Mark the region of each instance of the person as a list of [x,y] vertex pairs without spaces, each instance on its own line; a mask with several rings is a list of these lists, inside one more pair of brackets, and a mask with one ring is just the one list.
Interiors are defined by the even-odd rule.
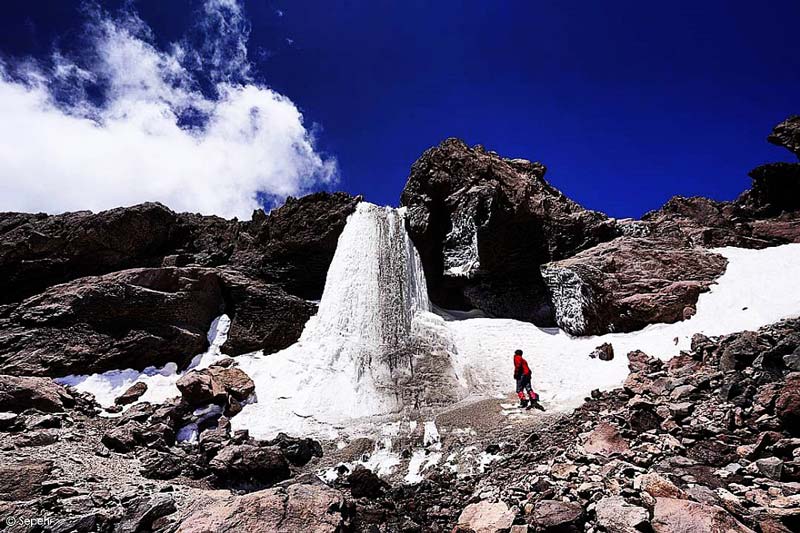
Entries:
[[[526,360],[524,359],[522,350],[517,349],[514,353],[514,378],[516,381],[516,391],[520,401],[520,406],[529,409],[534,407],[543,411],[545,409],[538,403],[539,395],[532,390],[531,379],[531,371]],[[526,400],[525,391],[529,395]]]

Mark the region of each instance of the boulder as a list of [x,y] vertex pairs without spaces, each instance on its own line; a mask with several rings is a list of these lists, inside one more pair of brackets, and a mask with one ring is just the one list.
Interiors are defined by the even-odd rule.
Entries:
[[[253,381],[245,372],[238,368],[232,367],[211,366],[207,369],[196,372],[199,373],[207,372],[213,382],[214,382],[230,396],[239,401],[246,401],[255,391],[255,386]],[[209,391],[212,395],[214,391]]]
[[767,457],[769,458],[758,459],[755,463],[758,472],[764,476],[773,480],[780,481],[784,468],[784,463],[780,458],[774,457]]
[[720,507],[686,500],[658,497],[656,502],[651,523],[654,533],[755,533],[751,529],[742,524],[726,511]]
[[20,377],[4,375],[0,375],[0,411],[7,411],[19,413],[31,408],[46,412],[58,412],[63,411],[65,407],[74,405],[74,400],[65,388],[48,378],[32,377]]
[[162,366],[170,361],[184,366],[195,355],[204,351],[208,345],[206,334],[212,320],[222,312],[224,305],[221,284],[213,270],[198,268],[146,268],[126,270],[101,276],[87,277],[53,287],[14,306],[5,319],[0,317],[0,370],[17,375],[60,376],[71,374],[101,373],[108,370],[131,368],[141,370],[148,366]]
[[251,483],[263,485],[270,485],[289,478],[291,474],[288,463],[280,449],[276,446],[259,446],[248,444],[230,445],[225,447],[210,461],[209,465],[217,478],[227,484]]
[[460,532],[483,533],[499,533],[508,530],[511,526],[515,517],[514,511],[510,510],[506,504],[502,502],[498,502],[492,503],[488,501],[480,501],[480,502],[467,505],[463,510],[459,516],[455,531]]
[[200,406],[224,399],[226,392],[222,385],[208,369],[186,372],[176,383],[177,388],[181,393],[183,399],[189,406]]
[[654,498],[662,498],[685,499],[686,495],[684,492],[665,477],[655,472],[650,472],[637,476],[634,480],[634,488],[645,492]]
[[371,470],[359,465],[349,474],[347,479],[352,497],[357,498],[364,498],[373,499],[381,496],[384,492],[388,485],[383,481]]
[[760,343],[758,334],[751,331],[747,331],[727,338],[720,357],[719,366],[723,371],[742,370],[750,366],[759,354],[769,348]]
[[605,456],[609,456],[623,453],[629,450],[629,445],[626,439],[623,438],[616,427],[606,422],[600,422],[596,427],[589,435],[583,446],[586,453]]
[[604,361],[608,361],[613,360],[614,356],[614,352],[613,347],[610,343],[603,343],[592,351],[589,356],[592,358],[597,358]]
[[538,531],[566,533],[571,532],[579,532],[583,531],[584,514],[583,509],[579,503],[570,503],[554,500],[542,500],[536,503],[533,511],[532,520]]
[[283,433],[279,433],[276,438],[265,443],[270,446],[277,446],[289,462],[295,466],[304,466],[314,457],[322,457],[323,453],[321,444],[316,440],[309,438],[302,438],[290,437]]
[[28,500],[36,498],[42,494],[42,482],[48,478],[53,468],[52,461],[29,459],[23,459],[17,462],[5,461],[0,465],[0,501],[9,501]]
[[790,431],[793,435],[800,435],[800,372],[793,372],[787,376],[784,384],[777,396],[775,403],[775,412],[782,420],[786,429]]
[[666,242],[641,238],[621,237],[589,249],[567,259],[549,263],[542,267],[542,274],[551,296],[558,326],[574,335],[599,335],[604,333],[633,331],[653,323],[670,323],[685,320],[684,309],[696,304],[699,294],[706,291],[726,269],[727,260],[720,255],[698,248],[677,247]]
[[135,402],[146,392],[148,388],[146,382],[136,382],[121,395],[115,399],[115,405],[128,405]]
[[457,309],[477,308],[496,316],[530,321],[543,325],[552,323],[552,311],[539,269],[540,264],[566,257],[616,236],[615,223],[602,214],[583,208],[546,182],[544,165],[526,160],[504,158],[479,146],[469,147],[463,141],[451,138],[428,150],[414,163],[401,196],[401,205],[407,207],[409,233],[420,254],[433,302],[446,308]]
[[649,522],[649,512],[644,508],[627,503],[621,496],[614,496],[604,498],[597,502],[595,508],[597,523],[603,527],[607,531],[613,533],[637,533],[643,530]]
[[347,509],[343,496],[340,492],[323,485],[293,484],[286,487],[272,488],[237,497],[230,497],[202,507],[190,514],[178,527],[177,533],[236,533],[244,531],[251,533],[292,533],[303,531],[318,533],[333,533],[346,530],[347,524]]
[[102,436],[101,441],[107,448],[120,453],[126,453],[131,451],[139,444],[143,442],[143,435],[146,427],[135,421],[130,421],[110,429]]
[[151,531],[153,522],[160,518],[172,514],[177,510],[173,496],[166,494],[157,494],[151,497],[143,497],[137,498],[126,504],[125,509],[125,513],[114,531],[117,533],[135,533],[143,531]]

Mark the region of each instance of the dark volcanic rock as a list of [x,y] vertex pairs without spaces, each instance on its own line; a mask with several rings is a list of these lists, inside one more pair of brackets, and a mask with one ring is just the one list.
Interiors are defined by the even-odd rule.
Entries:
[[264,485],[268,485],[290,478],[290,472],[289,465],[280,449],[275,446],[258,446],[247,444],[226,446],[210,462],[211,469],[218,478],[226,483],[250,483]]
[[751,189],[736,201],[753,210],[759,215],[766,216],[774,215],[789,211],[800,209],[800,163],[771,163],[754,168],[749,174],[753,181]]
[[793,115],[774,127],[772,132],[766,139],[771,143],[786,148],[800,158],[800,116]]
[[266,444],[280,448],[286,458],[295,466],[303,466],[309,462],[313,457],[322,457],[323,453],[322,447],[320,443],[310,438],[304,438],[290,437],[283,433],[279,433],[276,438]]
[[350,487],[351,495],[355,498],[375,498],[381,496],[388,485],[383,481],[374,473],[370,470],[360,465],[348,476],[347,480]]
[[173,239],[173,229],[177,222],[176,214],[161,204],[147,203],[132,207],[115,209],[95,214],[85,211],[52,216],[41,214],[0,213],[0,303],[12,301],[36,293],[49,286],[80,277],[140,266],[158,266],[165,250],[169,248]]
[[130,387],[121,395],[115,399],[115,404],[120,405],[126,405],[136,402],[147,390],[147,384],[144,382],[137,382]]
[[227,340],[223,347],[224,352],[234,355],[260,350],[271,353],[287,347],[298,339],[306,322],[316,311],[317,306],[301,298],[288,294],[279,285],[263,283],[229,269],[218,272],[222,279],[227,306],[226,311],[232,318]]
[[426,151],[414,164],[401,197],[401,205],[408,207],[410,234],[421,256],[432,300],[442,306],[452,308],[478,308],[494,315],[529,320],[543,324],[550,322],[552,317],[538,268],[541,264],[566,257],[616,236],[615,224],[604,215],[584,209],[544,181],[545,166],[522,159],[505,159],[478,146],[471,148],[458,139],[449,139]]
[[50,378],[30,377],[20,377],[4,375],[0,375],[0,411],[7,411],[19,413],[31,408],[46,412],[59,412],[64,410],[65,405],[70,406],[74,404],[74,400],[65,388],[55,383]]
[[625,237],[620,237],[561,261],[550,263],[542,267],[542,272],[551,293],[558,325],[573,335],[583,335],[636,330],[648,324],[661,322],[670,323],[692,316],[699,294],[707,289],[725,270],[728,261],[723,257],[699,248],[677,248],[658,241]]
[[219,279],[213,270],[200,268],[146,268],[128,270],[96,277],[88,277],[50,288],[40,295],[27,299],[0,318],[0,370],[13,374],[61,376],[68,374],[82,374],[128,368],[141,369],[153,365],[159,366],[171,361],[183,364],[207,347],[206,333],[212,321],[225,308]]
[[319,299],[322,293],[328,268],[335,252],[339,237],[347,219],[361,199],[345,193],[332,193],[320,192],[297,199],[289,197],[284,205],[270,212],[268,216],[259,211],[255,213],[252,221],[244,223],[237,247],[230,260],[231,266],[268,283],[278,283],[290,293],[307,299]]

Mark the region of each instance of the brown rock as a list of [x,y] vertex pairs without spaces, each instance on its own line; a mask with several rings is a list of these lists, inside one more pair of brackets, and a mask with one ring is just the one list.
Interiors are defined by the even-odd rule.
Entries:
[[582,525],[584,520],[584,514],[581,505],[576,503],[568,503],[555,500],[542,500],[536,503],[533,513],[533,521],[540,531],[549,532],[576,532],[583,531]]
[[14,306],[4,324],[0,323],[0,370],[17,375],[61,376],[71,374],[86,374],[129,368],[141,370],[148,366],[162,366],[168,362],[177,362],[180,367],[207,348],[206,334],[213,318],[220,314],[224,306],[221,283],[213,270],[198,268],[144,268],[127,270],[100,276],[91,276],[53,287]]
[[303,531],[314,533],[333,533],[344,530],[347,522],[343,515],[345,504],[342,493],[322,485],[292,484],[285,488],[274,488],[251,493],[243,496],[227,498],[197,510],[185,519],[176,530],[180,533],[237,533],[241,532],[258,533],[292,533]]
[[498,533],[508,530],[511,526],[515,517],[514,511],[510,510],[506,504],[502,502],[491,503],[487,501],[480,502],[471,504],[465,507],[459,517],[455,532],[462,532],[487,533]]
[[656,503],[653,512],[653,518],[651,523],[654,533],[755,533],[751,529],[742,524],[726,511],[720,507],[684,500],[660,497],[656,499]]
[[115,404],[120,405],[127,405],[136,402],[147,390],[147,384],[144,382],[136,382],[121,395],[115,399]]
[[601,421],[589,435],[583,447],[587,453],[592,454],[606,456],[623,453],[629,450],[629,443],[619,433],[618,429],[612,425]]
[[794,372],[788,375],[775,403],[775,412],[781,419],[788,430],[795,435],[800,435],[800,372]]
[[225,395],[225,390],[208,369],[191,371],[182,376],[176,383],[176,385],[185,401],[192,406],[199,406],[223,399]]
[[5,462],[0,465],[0,501],[12,501],[33,499],[41,495],[42,489],[41,484],[48,478],[53,467],[52,462],[30,459],[24,459],[17,462]]
[[234,367],[227,368],[216,366],[210,366],[207,371],[213,381],[223,388],[225,392],[240,402],[249,398],[255,392],[255,386],[253,381],[245,372],[238,368]]
[[666,478],[659,474],[654,472],[650,472],[636,477],[634,481],[634,487],[647,493],[654,498],[662,498],[685,499],[686,495],[683,491]]
[[65,388],[55,383],[50,378],[30,377],[20,377],[4,375],[0,375],[0,411],[8,411],[19,413],[27,409],[32,408],[47,412],[56,412],[63,411],[65,406],[70,406],[74,404],[74,400]]
[[698,248],[677,247],[666,242],[639,238],[622,237],[602,244],[566,259],[542,266],[542,273],[552,295],[558,325],[573,335],[588,335],[632,331],[653,323],[673,323],[684,319],[684,308],[694,306],[700,293],[705,292],[726,269],[727,261],[724,257]]

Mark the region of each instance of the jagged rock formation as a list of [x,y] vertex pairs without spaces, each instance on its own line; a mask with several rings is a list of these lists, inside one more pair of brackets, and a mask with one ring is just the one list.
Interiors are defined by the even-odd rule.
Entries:
[[[733,202],[720,202],[704,198],[674,197],[658,210],[647,213],[641,220],[612,220],[597,212],[585,210],[544,181],[545,166],[520,159],[505,159],[479,146],[470,148],[457,139],[450,139],[424,153],[413,167],[400,201],[409,210],[409,231],[422,257],[432,302],[447,308],[464,309],[477,308],[492,316],[522,319],[542,326],[554,323],[576,335],[635,330],[653,322],[672,322],[691,317],[698,295],[707,289],[724,270],[724,261],[700,248],[727,246],[759,248],[800,241],[800,163],[777,163],[760,166],[750,173],[754,185]],[[797,146],[797,119],[793,117],[776,127],[769,140],[794,151]]]
[[772,132],[767,139],[770,143],[781,146],[794,153],[800,160],[800,116],[796,115],[792,115],[782,122],[774,127]]
[[552,321],[552,314],[538,268],[541,264],[566,257],[616,236],[615,223],[602,214],[584,209],[544,180],[545,165],[520,159],[506,159],[479,146],[471,148],[458,139],[448,139],[436,147],[429,149],[414,164],[401,197],[401,205],[408,207],[410,235],[420,253],[433,303],[450,308],[478,308],[495,315],[545,323]]
[[51,216],[0,212],[0,304],[0,352],[0,369],[7,373],[54,376],[132,367],[138,369],[171,361],[182,364],[207,347],[206,333],[213,318],[226,311],[233,318],[225,351],[233,355],[260,349],[270,353],[294,343],[317,306],[305,300],[319,298],[339,234],[359,199],[343,193],[317,193],[298,200],[291,199],[268,215],[258,210],[248,223],[192,214],[177,214],[159,204],[145,204],[98,213],[82,212]]

